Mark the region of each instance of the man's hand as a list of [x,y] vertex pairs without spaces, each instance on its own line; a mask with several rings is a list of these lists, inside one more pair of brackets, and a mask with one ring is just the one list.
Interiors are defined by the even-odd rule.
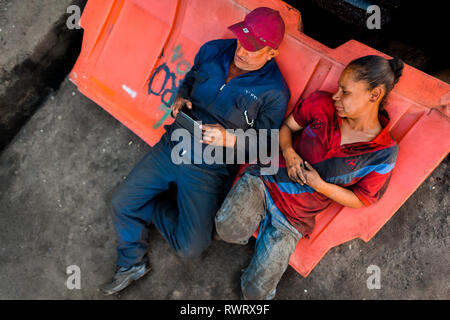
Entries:
[[225,129],[225,128],[218,124],[209,124],[207,125],[201,125],[200,128],[202,131],[203,138],[200,142],[207,144],[211,144],[217,146],[221,146],[233,148],[236,142],[236,136],[230,132]]
[[181,109],[185,106],[189,109],[192,109],[192,105],[191,101],[188,100],[181,97],[178,97],[172,105],[171,110],[171,115],[174,119],[175,118]]
[[284,155],[285,157],[287,170],[289,178],[295,182],[297,182],[302,185],[307,182],[306,181],[306,180],[304,172],[305,168],[304,167],[303,160],[292,148],[292,150],[288,152]]

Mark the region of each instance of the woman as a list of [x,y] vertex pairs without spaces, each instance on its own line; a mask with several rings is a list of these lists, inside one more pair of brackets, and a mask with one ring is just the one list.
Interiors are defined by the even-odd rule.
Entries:
[[256,244],[256,252],[241,278],[242,298],[247,299],[272,299],[275,295],[277,285],[288,265],[290,257],[301,237],[306,237],[313,231],[316,215],[325,209],[334,201],[344,206],[355,208],[369,205],[379,200],[385,191],[397,158],[398,147],[388,131],[388,116],[383,106],[389,93],[398,81],[403,69],[403,63],[398,59],[387,60],[379,56],[372,55],[353,60],[340,75],[337,93],[316,92],[298,104],[280,128],[280,160],[278,173],[271,176],[261,176],[247,169],[233,187],[216,216],[216,230],[219,237],[227,242],[245,244],[259,225],[260,229]]

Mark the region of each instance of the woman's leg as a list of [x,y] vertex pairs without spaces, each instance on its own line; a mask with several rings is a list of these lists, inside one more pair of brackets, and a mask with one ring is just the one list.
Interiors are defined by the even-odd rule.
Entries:
[[287,220],[274,204],[267,191],[266,197],[268,204],[266,217],[261,225],[257,240],[255,253],[250,263],[241,276],[241,282],[242,298],[251,300],[264,299],[269,300],[275,296],[276,288],[283,274],[288,266],[290,257],[295,250],[297,244],[301,237],[301,235]]
[[265,192],[265,188],[264,184],[260,178],[246,173],[237,181],[228,194],[216,215],[215,219],[216,231],[220,238],[226,242],[240,244],[246,244],[248,240],[256,230],[261,221],[264,217],[266,208]]

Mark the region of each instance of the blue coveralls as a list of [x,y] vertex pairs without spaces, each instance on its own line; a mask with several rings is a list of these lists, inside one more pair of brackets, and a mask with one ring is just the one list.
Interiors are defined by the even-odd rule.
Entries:
[[[114,223],[119,239],[117,265],[124,268],[147,261],[148,239],[148,226],[153,223],[177,254],[184,257],[195,257],[208,247],[211,241],[215,215],[231,185],[237,165],[215,164],[174,164],[171,159],[171,150],[178,143],[170,140],[171,134],[178,126],[175,121],[172,125],[165,127],[166,132],[161,139],[133,169],[119,187],[112,200],[112,206],[114,213]],[[194,64],[181,84],[177,95],[190,100],[193,105],[192,114],[204,124],[218,123],[227,129],[249,129],[248,121],[254,120],[254,129],[279,129],[290,97],[289,90],[274,59],[270,60],[261,68],[236,77],[225,84],[230,63],[233,59],[237,44],[236,38],[206,42],[200,49],[195,58]],[[175,183],[178,189],[177,204],[160,195]],[[248,120],[243,114],[247,110]]]

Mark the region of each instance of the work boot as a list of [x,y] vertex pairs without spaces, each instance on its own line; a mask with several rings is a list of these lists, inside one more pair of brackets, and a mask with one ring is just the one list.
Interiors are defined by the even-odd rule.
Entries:
[[149,272],[151,269],[148,263],[144,263],[144,264],[127,267],[122,267],[118,268],[116,272],[111,281],[100,286],[102,293],[106,295],[110,295],[118,292],[124,289],[128,286],[134,281],[139,279]]

